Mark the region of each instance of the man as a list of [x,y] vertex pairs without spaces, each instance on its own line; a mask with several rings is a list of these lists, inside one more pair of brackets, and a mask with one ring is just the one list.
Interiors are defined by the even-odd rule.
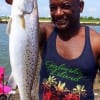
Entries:
[[[49,0],[51,16],[52,20],[53,23],[40,23],[40,46],[42,59],[42,63],[40,73],[39,94],[39,100],[90,100],[94,100],[93,87],[94,80],[98,69],[100,58],[100,34],[98,34],[92,29],[91,29],[87,26],[81,25],[80,22],[80,14],[83,10],[84,6],[84,1],[82,0]],[[10,3],[11,3],[11,0],[6,0]]]

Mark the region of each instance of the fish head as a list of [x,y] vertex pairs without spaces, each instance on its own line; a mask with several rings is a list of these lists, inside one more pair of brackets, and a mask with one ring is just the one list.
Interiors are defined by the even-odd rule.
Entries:
[[34,0],[13,0],[13,2],[12,6],[13,6],[19,10],[22,14],[29,14],[33,11],[34,5]]
[[9,32],[10,34],[10,30],[12,29],[10,29],[13,18],[14,20],[17,16],[20,20],[20,24],[23,29],[25,29],[25,23],[26,23],[25,19],[25,15],[32,15],[33,17],[37,16],[37,11],[38,5],[37,4],[37,0],[13,0],[11,12],[11,21],[9,21],[9,24],[7,30],[7,34]]

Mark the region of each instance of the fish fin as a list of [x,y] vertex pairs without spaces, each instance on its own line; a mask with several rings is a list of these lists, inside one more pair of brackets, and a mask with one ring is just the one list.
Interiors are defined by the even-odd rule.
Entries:
[[6,86],[10,86],[13,90],[15,90],[17,89],[17,85],[14,78],[12,73],[11,73],[8,80],[6,84],[8,85]]
[[6,33],[9,35],[11,30],[12,18],[10,18],[7,25]]
[[22,28],[25,29],[25,22],[24,15],[20,15],[20,23]]

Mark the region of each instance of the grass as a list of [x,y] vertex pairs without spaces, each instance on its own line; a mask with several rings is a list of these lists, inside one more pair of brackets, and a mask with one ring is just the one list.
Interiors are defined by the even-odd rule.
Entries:
[[[93,19],[85,18],[81,18],[80,21],[81,23],[92,24],[97,24],[98,25],[99,24],[100,26],[100,19]],[[51,18],[47,18],[41,17],[40,16],[39,21],[44,22],[50,22],[51,20]],[[9,17],[0,17],[0,21],[3,22],[10,20],[9,19]]]

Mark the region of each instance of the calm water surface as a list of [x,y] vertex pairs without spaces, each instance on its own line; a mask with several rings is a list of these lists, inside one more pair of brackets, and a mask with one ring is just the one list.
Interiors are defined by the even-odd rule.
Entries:
[[[7,25],[5,24],[0,24],[0,66],[4,66],[6,68],[5,72],[6,70],[6,75],[9,75],[11,71],[9,57],[9,50],[8,52],[9,49],[9,45],[8,47],[9,42],[8,39],[8,35],[6,33],[6,29]],[[98,32],[100,33],[100,26],[91,26],[93,25],[89,26],[94,29]]]

